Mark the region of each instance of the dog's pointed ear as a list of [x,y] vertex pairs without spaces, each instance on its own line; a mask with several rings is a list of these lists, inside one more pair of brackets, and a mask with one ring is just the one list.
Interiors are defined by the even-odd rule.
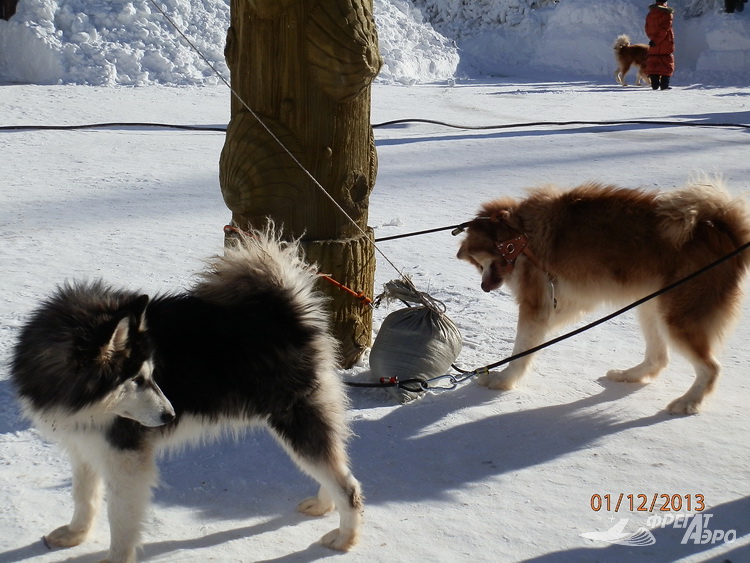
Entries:
[[104,345],[101,346],[99,359],[104,363],[109,362],[115,354],[128,350],[131,327],[139,332],[144,332],[146,327],[145,318],[145,313],[149,300],[148,295],[141,295],[130,303],[121,309],[118,314],[109,325],[109,331],[105,335],[106,340]]
[[116,321],[107,341],[100,349],[100,353],[99,358],[102,363],[107,363],[113,358],[115,354],[123,351],[127,349],[129,340],[130,320],[129,315],[124,315]]
[[523,230],[521,223],[515,214],[512,209],[504,208],[493,211],[489,216],[491,222],[502,223],[510,227],[519,231]]
[[143,294],[134,300],[129,306],[131,318],[133,319],[140,332],[144,332],[146,329],[145,314],[146,308],[150,300],[149,295]]
[[500,209],[491,213],[489,216],[490,221],[495,222],[500,222],[507,223],[511,217],[511,212],[507,209]]

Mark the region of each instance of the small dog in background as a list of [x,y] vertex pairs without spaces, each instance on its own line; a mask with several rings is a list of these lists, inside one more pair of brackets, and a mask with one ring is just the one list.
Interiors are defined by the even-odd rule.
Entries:
[[[672,192],[655,193],[590,183],[565,192],[549,187],[537,189],[526,200],[500,199],[486,203],[468,226],[457,257],[476,265],[482,276],[481,288],[488,292],[506,284],[515,296],[519,309],[514,355],[539,346],[550,331],[576,320],[580,315],[603,303],[626,305],[684,278],[750,241],[750,219],[741,200],[732,200],[719,181],[703,180]],[[694,414],[715,384],[721,367],[712,354],[734,317],[741,299],[740,282],[750,262],[750,251],[744,252],[636,308],[646,345],[644,362],[629,369],[608,371],[609,380],[646,383],[655,378],[668,363],[668,340],[694,365],[695,379],[687,393],[670,403],[666,410],[676,414]],[[532,354],[510,362],[503,371],[479,375],[478,382],[492,389],[513,389],[530,367]]]
[[[347,398],[336,369],[336,344],[329,332],[325,299],[313,289],[318,278],[300,258],[298,245],[281,241],[269,230],[241,237],[237,244],[212,260],[196,285],[188,292],[152,297],[94,282],[64,284],[31,315],[17,340],[10,373],[24,411],[44,436],[62,443],[71,459],[75,508],[71,521],[44,537],[48,547],[71,547],[83,542],[90,531],[106,486],[111,539],[107,561],[134,563],[144,518],[157,477],[156,457],[159,451],[224,435],[240,436],[245,428],[265,426],[301,469],[320,483],[319,493],[299,504],[299,511],[316,517],[338,508],[341,524],[322,538],[323,545],[345,551],[357,542],[361,526],[363,502],[359,484],[351,473],[345,445],[350,433],[346,417]],[[237,470],[251,476],[254,463],[263,463],[262,454]]]
[[649,83],[648,77],[645,71],[646,60],[648,53],[648,45],[644,44],[631,44],[628,36],[623,34],[617,37],[613,46],[618,67],[615,71],[615,77],[617,82],[623,86],[627,86],[626,79],[626,75],[632,65],[637,68],[636,79],[635,85],[645,84]]

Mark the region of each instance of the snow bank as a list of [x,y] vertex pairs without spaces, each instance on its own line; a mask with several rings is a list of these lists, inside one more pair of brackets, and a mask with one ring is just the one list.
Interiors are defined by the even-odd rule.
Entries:
[[[614,69],[611,45],[617,36],[625,32],[634,41],[645,41],[643,26],[649,0],[475,0],[374,0],[373,7],[384,64],[379,82],[408,84],[442,81],[458,76],[555,73],[570,77],[610,79]],[[53,84],[138,85],[153,83],[176,85],[210,84],[219,81],[211,65],[225,78],[229,77],[222,50],[229,21],[229,0],[159,0],[176,25],[187,34],[210,64],[202,59],[148,0],[118,0],[92,2],[85,0],[20,0],[16,14],[7,22],[0,19],[0,82]],[[694,0],[675,13],[677,83],[691,80],[741,84],[750,82],[750,13],[722,14],[719,0]]]
[[750,17],[733,17],[728,14],[722,15],[713,14],[703,19],[701,26],[695,25],[691,30],[693,36],[703,37],[707,48],[698,55],[695,66],[695,70],[704,72],[741,71],[750,69]]
[[[617,35],[625,33],[635,42],[647,42],[643,28],[650,0],[563,0],[558,3],[551,0],[475,0],[469,4],[458,0],[414,0],[438,32],[457,41],[461,51],[460,73],[470,75],[538,74],[539,70],[577,77],[610,77],[615,69],[611,47]],[[750,80],[750,13],[721,14],[723,3],[716,0],[695,0],[676,9],[675,18],[677,80],[706,80],[722,83],[747,84]]]
[[456,45],[434,30],[430,24],[425,22],[420,11],[416,9],[406,0],[375,0],[373,11],[378,29],[379,47],[384,63],[378,78],[381,82],[411,84],[417,82],[429,82],[453,78],[459,62],[459,57]]
[[616,37],[624,33],[630,36],[632,42],[648,42],[642,27],[646,12],[638,5],[629,0],[612,0],[605,2],[594,0],[579,0],[575,2],[563,2],[550,14],[543,35],[542,40],[538,42],[535,57],[541,67],[555,69],[579,75],[612,75],[615,67],[612,45]]
[[[223,49],[229,21],[229,4],[227,0],[160,0],[160,4],[179,29],[185,33],[209,62],[211,67],[192,49],[167,20],[148,0],[112,0],[108,2],[91,2],[87,0],[20,0],[16,13],[8,22],[0,20],[0,82],[45,84],[66,83],[98,85],[139,85],[154,83],[177,85],[210,84],[219,81],[211,66],[227,79],[229,72],[224,60]],[[427,82],[452,78],[458,64],[458,54],[455,45],[437,33],[406,0],[376,0],[374,11],[379,30],[380,46],[385,62],[379,80],[390,83]]]
[[[198,84],[213,83],[218,80],[213,71],[147,0],[95,2],[84,0],[20,0],[16,13],[8,22],[0,21],[0,79],[10,82],[140,85],[150,83],[177,84]],[[230,6],[223,0],[161,0],[161,5],[180,29],[188,35],[203,55],[224,75],[228,75],[223,53]]]

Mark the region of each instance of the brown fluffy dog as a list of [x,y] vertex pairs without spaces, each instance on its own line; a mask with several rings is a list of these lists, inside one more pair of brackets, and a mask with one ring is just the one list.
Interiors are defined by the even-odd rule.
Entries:
[[[519,309],[514,355],[541,344],[550,330],[570,322],[602,303],[620,304],[633,302],[678,280],[725,255],[750,240],[750,223],[742,201],[729,198],[720,181],[702,180],[674,192],[654,193],[589,183],[564,193],[552,187],[536,188],[525,200],[500,199],[484,204],[476,218],[469,223],[457,257],[475,265],[482,274],[482,289],[488,292],[506,284],[516,297]],[[637,312],[646,343],[644,362],[627,370],[610,370],[606,376],[611,380],[645,383],[655,378],[668,362],[667,341],[671,342],[695,366],[696,378],[686,394],[670,403],[667,411],[680,414],[695,414],[706,394],[712,390],[721,369],[712,352],[734,316],[741,297],[740,282],[750,260],[749,252],[743,253],[637,308]],[[531,355],[511,362],[501,373],[491,372],[479,377],[479,383],[494,389],[513,389],[530,366]]]
[[618,67],[615,71],[615,77],[618,83],[623,86],[627,86],[625,78],[627,73],[632,65],[637,68],[636,80],[635,84],[648,84],[649,81],[645,71],[645,65],[648,52],[648,45],[644,44],[631,44],[628,35],[620,35],[615,41],[613,47]]

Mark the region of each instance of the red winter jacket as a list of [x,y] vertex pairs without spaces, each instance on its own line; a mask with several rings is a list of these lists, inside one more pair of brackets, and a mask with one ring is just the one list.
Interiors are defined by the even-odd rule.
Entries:
[[646,65],[646,74],[670,76],[674,73],[674,35],[672,27],[673,15],[673,9],[659,4],[652,4],[645,23],[645,33],[649,37],[650,43]]

